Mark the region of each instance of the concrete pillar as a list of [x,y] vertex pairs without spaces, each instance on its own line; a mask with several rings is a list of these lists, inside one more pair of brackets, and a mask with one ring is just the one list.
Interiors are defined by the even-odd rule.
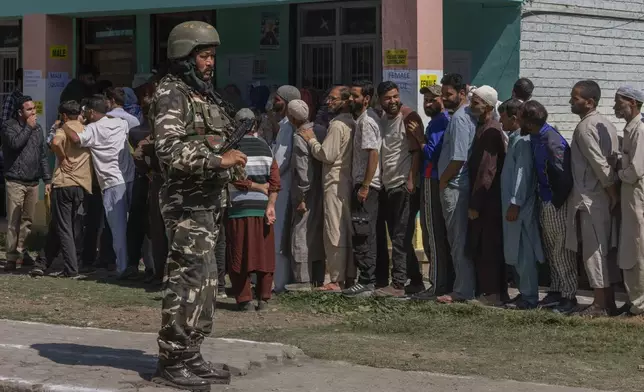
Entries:
[[382,0],[382,34],[383,66],[383,81],[390,80],[395,82],[399,85],[402,99],[404,104],[417,110],[426,124],[429,120],[424,114],[422,107],[423,100],[419,93],[421,84],[439,83],[443,73],[443,0]]
[[[24,15],[23,22],[23,66],[24,72],[23,93],[32,97],[37,104],[38,112],[38,121],[46,134],[55,121],[61,92],[72,77],[73,64],[74,38],[73,20],[69,17],[40,14]],[[44,189],[41,183],[40,199],[34,223],[35,226],[45,226]]]

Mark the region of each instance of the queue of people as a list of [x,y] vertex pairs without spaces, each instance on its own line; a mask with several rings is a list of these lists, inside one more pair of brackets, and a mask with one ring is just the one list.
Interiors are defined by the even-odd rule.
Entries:
[[[564,314],[579,312],[588,316],[643,313],[640,236],[642,232],[642,172],[639,141],[644,131],[640,113],[644,92],[625,86],[615,94],[615,114],[628,122],[620,143],[615,126],[596,110],[602,92],[595,81],[579,81],[571,91],[571,111],[581,117],[570,144],[548,121],[547,109],[531,98],[534,87],[525,77],[515,84],[512,97],[502,103],[492,86],[471,87],[457,74],[446,74],[440,84],[421,88],[428,124],[401,101],[399,87],[389,80],[375,86],[366,81],[332,87],[320,105],[304,102],[302,89],[286,85],[274,91],[254,91],[255,108],[237,111],[236,121],[252,120],[255,124],[237,148],[248,157],[246,179],[232,182],[225,191],[227,202],[217,248],[219,296],[224,295],[225,273],[229,278],[240,310],[251,310],[253,281],[260,309],[265,307],[272,294],[298,289],[340,293],[349,297],[386,296],[450,303],[475,300],[486,305],[520,309],[549,308]],[[18,93],[11,97],[10,115],[2,123],[2,141],[8,197],[7,272],[19,268],[25,257],[24,241],[29,233],[41,180],[51,196],[51,223],[46,244],[30,273],[35,276],[45,275],[55,259],[62,255],[65,268],[59,275],[72,278],[103,265],[102,257],[110,258],[121,279],[136,278],[143,255],[148,281],[161,282],[168,249],[157,196],[163,182],[146,113],[158,75],[133,89],[105,87],[101,94],[95,94],[96,70],[81,68],[79,78],[69,85],[59,109],[59,118],[46,141],[38,124],[34,100]],[[578,256],[583,260],[594,295],[594,305],[580,310],[576,302]],[[428,288],[423,282],[422,269],[412,244],[417,213],[421,218],[423,248],[429,261]],[[545,298],[539,301],[538,264],[549,264],[551,286]],[[631,300],[622,310],[616,310],[614,291],[623,280]],[[515,299],[508,296],[509,276],[521,292]],[[48,164],[48,146],[58,160],[52,175]]]

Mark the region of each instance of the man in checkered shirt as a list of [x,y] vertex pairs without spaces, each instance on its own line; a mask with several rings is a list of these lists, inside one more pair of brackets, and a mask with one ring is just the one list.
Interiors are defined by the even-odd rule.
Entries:
[[15,88],[11,95],[6,98],[2,106],[2,111],[0,121],[0,128],[3,122],[13,118],[17,117],[18,102],[22,96],[23,72],[22,67],[16,71],[15,76]]

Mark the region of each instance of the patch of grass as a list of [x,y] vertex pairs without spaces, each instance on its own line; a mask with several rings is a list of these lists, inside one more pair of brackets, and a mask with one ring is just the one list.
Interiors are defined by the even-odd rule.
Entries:
[[628,322],[612,319],[592,321],[576,317],[566,317],[543,311],[517,312],[463,304],[447,306],[432,303],[376,299],[352,300],[328,294],[306,294],[298,293],[280,297],[280,305],[286,309],[312,312],[323,316],[329,314],[344,314],[344,322],[336,325],[296,330],[282,330],[248,331],[251,338],[266,341],[280,341],[299,346],[311,356],[324,359],[348,361],[371,366],[396,368],[404,370],[420,370],[468,375],[483,375],[489,377],[541,382],[564,385],[623,390],[644,391],[644,375],[637,366],[644,363],[643,326],[637,321]]

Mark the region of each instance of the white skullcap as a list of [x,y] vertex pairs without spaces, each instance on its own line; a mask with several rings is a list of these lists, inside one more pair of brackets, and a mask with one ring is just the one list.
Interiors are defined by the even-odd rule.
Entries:
[[620,87],[617,91],[617,94],[627,98],[629,98],[641,103],[644,103],[644,92],[632,86],[622,86],[624,87]]
[[472,91],[473,94],[480,98],[486,103],[490,106],[496,107],[498,100],[498,94],[496,90],[490,86],[484,85]]
[[238,111],[235,116],[235,120],[239,122],[241,122],[247,120],[251,120],[255,119],[255,114],[248,108],[243,108]]
[[304,101],[297,99],[288,102],[288,112],[295,120],[302,121],[307,121],[309,116],[309,110],[308,105]]

